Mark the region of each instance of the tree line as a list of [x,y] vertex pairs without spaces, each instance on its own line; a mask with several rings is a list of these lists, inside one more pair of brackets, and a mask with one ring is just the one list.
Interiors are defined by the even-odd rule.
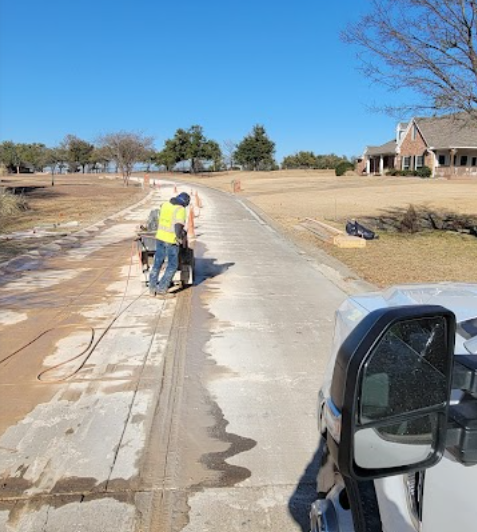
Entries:
[[[56,146],[50,147],[40,143],[15,143],[11,141],[0,142],[0,162],[12,173],[24,171],[42,171],[48,168],[51,173],[53,186],[55,174],[79,172],[106,172],[113,164],[116,172],[121,172],[126,185],[136,164],[142,163],[148,172],[153,167],[171,171],[177,169],[180,162],[183,169],[193,173],[237,169],[256,171],[277,170],[279,167],[275,160],[275,143],[270,139],[263,125],[255,125],[250,133],[237,143],[231,140],[225,140],[220,146],[217,141],[207,138],[201,126],[194,125],[187,129],[178,128],[173,137],[165,141],[162,151],[154,150],[154,139],[139,133],[121,131],[100,136],[94,143],[69,134]],[[344,159],[334,155],[315,155],[311,152],[300,152],[296,154],[285,157],[282,163],[282,168],[334,168]]]
[[354,158],[348,159],[346,155],[340,156],[333,154],[316,155],[311,151],[301,151],[295,154],[287,156],[283,159],[282,166],[283,169],[335,169],[344,163],[347,163],[349,167],[354,166]]
[[[392,89],[410,89],[420,97],[413,103],[384,107],[389,111],[403,113],[421,111],[437,113],[463,113],[471,120],[477,120],[477,0],[371,0],[369,11],[343,32],[343,39],[358,48],[358,58],[367,77]],[[239,143],[229,140],[224,141],[221,146],[215,141],[205,138],[202,127],[196,125],[186,129],[178,129],[173,138],[167,140],[161,151],[155,152],[152,139],[139,134],[122,132],[105,135],[93,143],[68,134],[58,146],[48,147],[41,143],[19,144],[9,141],[0,143],[0,162],[11,172],[19,172],[26,167],[39,171],[49,167],[53,177],[56,172],[71,171],[105,171],[112,162],[127,180],[135,164],[143,161],[148,169],[153,165],[172,170],[182,161],[188,161],[192,172],[203,171],[205,163],[212,170],[237,167],[248,170],[272,170],[278,168],[274,158],[276,144],[270,140],[263,126],[258,125]],[[335,155],[316,155],[312,152],[302,151],[285,157],[282,163],[282,168],[336,168],[348,161]]]

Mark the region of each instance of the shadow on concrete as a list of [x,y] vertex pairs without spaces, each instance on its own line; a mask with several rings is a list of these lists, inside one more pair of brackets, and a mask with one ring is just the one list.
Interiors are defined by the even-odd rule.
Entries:
[[326,443],[321,437],[319,444],[311,460],[307,465],[297,485],[288,502],[288,508],[290,513],[294,520],[299,526],[302,532],[309,532],[310,528],[310,520],[309,516],[312,503],[318,498],[318,494],[317,479],[322,457]]
[[199,257],[195,259],[195,276],[194,285],[198,285],[207,280],[208,279],[218,276],[225,272],[230,268],[236,264],[233,262],[222,263],[222,264],[216,262],[217,259],[211,258],[203,258]]

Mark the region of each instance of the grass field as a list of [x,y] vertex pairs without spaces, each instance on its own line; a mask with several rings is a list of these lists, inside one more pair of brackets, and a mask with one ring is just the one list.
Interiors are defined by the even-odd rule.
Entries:
[[318,246],[349,266],[364,279],[378,286],[387,286],[391,284],[448,281],[477,282],[477,237],[442,231],[413,234],[380,233],[380,240],[370,241],[364,249],[341,249],[323,242],[315,236],[299,230],[298,223],[308,217],[322,220],[343,230],[347,219],[368,219],[399,208],[406,209],[410,204],[438,211],[450,211],[461,214],[477,215],[477,180],[460,181],[403,177],[365,177],[349,176],[337,177],[330,171],[281,171],[267,173],[233,172],[211,177],[187,177],[187,181],[194,180],[199,183],[230,192],[232,180],[240,180],[242,190],[239,194],[247,198],[280,224],[288,235],[305,246]]
[[[1,188],[15,188],[22,190],[29,209],[14,216],[0,218],[0,235],[5,235],[17,231],[28,231],[37,226],[48,224],[59,224],[71,222],[78,222],[77,230],[102,219],[140,200],[146,193],[138,184],[124,187],[121,180],[109,179],[94,175],[75,174],[56,177],[56,185],[51,187],[51,177],[47,175],[33,175],[21,174],[17,176],[9,176],[3,177],[0,183]],[[27,252],[55,238],[50,236],[45,238],[26,238],[19,240],[0,240],[0,263],[21,253]]]
[[[397,209],[406,209],[410,204],[438,211],[452,211],[460,214],[477,215],[477,181],[456,181],[395,177],[365,177],[349,176],[337,177],[330,171],[281,171],[277,172],[232,172],[211,176],[169,175],[164,178],[195,182],[228,192],[232,190],[232,181],[240,180],[242,190],[238,195],[246,198],[276,221],[288,236],[304,247],[321,248],[350,267],[364,279],[378,286],[387,286],[391,284],[442,281],[477,282],[477,237],[442,231],[413,234],[379,233],[379,240],[370,241],[364,249],[341,249],[328,244],[300,228],[300,222],[307,217],[322,220],[343,230],[347,219],[366,220]],[[10,176],[1,181],[0,186],[25,186],[30,210],[2,221],[0,233],[29,229],[39,224],[77,221],[83,226],[90,224],[139,200],[146,193],[137,186],[123,187],[121,180],[79,175],[58,177],[56,186],[51,188],[49,176]],[[40,245],[40,239],[28,239],[23,241],[0,241],[0,261]]]

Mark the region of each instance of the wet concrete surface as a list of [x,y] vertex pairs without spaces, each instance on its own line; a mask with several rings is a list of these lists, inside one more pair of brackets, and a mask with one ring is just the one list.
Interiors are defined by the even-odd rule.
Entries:
[[334,312],[347,295],[321,273],[320,266],[284,238],[236,198],[208,190],[202,194],[204,208],[197,222],[197,233],[201,235],[197,251],[198,274],[193,294],[193,310],[189,335],[192,352],[187,359],[202,356],[201,383],[209,402],[208,411],[215,419],[206,432],[229,445],[223,449],[203,454],[201,462],[214,472],[213,476],[187,494],[188,519],[183,531],[209,531],[308,530],[309,503],[316,495],[314,479],[304,474],[318,447],[318,436],[316,416],[317,396],[331,346]]
[[[315,265],[233,196],[200,189],[203,206],[196,221],[196,286],[179,293],[174,300],[160,300],[144,295],[144,283],[131,242],[136,228],[158,202],[172,195],[172,186],[162,186],[149,203],[81,236],[81,243],[51,257],[42,257],[40,269],[6,273],[0,287],[0,532],[84,530],[90,532],[125,532],[305,530],[308,501],[313,492],[313,479],[302,479],[317,448],[316,401],[330,346],[334,311],[345,296]],[[308,495],[300,500],[296,495],[298,487]]]
[[71,240],[43,255],[40,263],[21,257],[23,267],[14,268],[10,262],[4,269],[0,289],[0,490],[0,531],[110,530],[123,531],[134,530],[137,522],[135,495],[139,490],[142,453],[147,443],[150,421],[156,405],[162,376],[163,354],[168,340],[175,302],[152,299],[147,296],[134,242],[135,230],[161,198],[156,193],[150,203],[123,214],[121,219],[100,223],[81,234],[78,240]]

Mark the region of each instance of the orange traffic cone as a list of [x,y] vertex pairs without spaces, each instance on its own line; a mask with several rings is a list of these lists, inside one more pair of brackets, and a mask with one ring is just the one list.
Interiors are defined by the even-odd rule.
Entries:
[[202,203],[197,191],[195,193],[195,203],[196,207],[201,208],[202,208]]
[[189,238],[194,237],[196,236],[195,232],[194,215],[193,209],[192,207],[189,211],[188,226],[187,232]]

